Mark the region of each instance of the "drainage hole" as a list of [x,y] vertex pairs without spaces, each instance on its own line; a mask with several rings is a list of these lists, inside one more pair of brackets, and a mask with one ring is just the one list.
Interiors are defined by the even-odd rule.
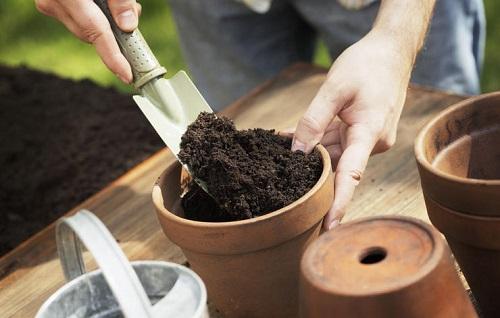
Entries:
[[359,262],[367,265],[379,263],[385,259],[387,255],[387,251],[384,248],[380,247],[371,247],[373,248],[369,248],[362,253],[359,258]]

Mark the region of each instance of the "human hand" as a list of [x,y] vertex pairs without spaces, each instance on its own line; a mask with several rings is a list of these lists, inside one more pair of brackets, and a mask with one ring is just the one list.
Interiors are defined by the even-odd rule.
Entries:
[[402,110],[413,63],[415,57],[406,52],[388,35],[371,31],[368,35],[344,51],[332,65],[326,79],[296,127],[291,150],[300,150],[309,154],[318,142],[323,144],[331,156],[332,168],[336,170],[335,179],[335,196],[333,204],[323,223],[324,229],[330,229],[338,225],[355,190],[362,177],[370,155],[388,150],[394,143],[396,139],[397,126]]
[[[91,0],[35,0],[37,9],[44,14],[55,18],[64,24],[68,30],[69,30],[81,40],[92,44],[101,58],[105,65],[125,83],[130,83],[133,79],[131,68],[128,62],[121,52],[113,34],[109,23],[106,17],[99,7]],[[108,0],[108,4],[114,20],[122,31],[130,32],[137,28],[141,7],[135,0]]]

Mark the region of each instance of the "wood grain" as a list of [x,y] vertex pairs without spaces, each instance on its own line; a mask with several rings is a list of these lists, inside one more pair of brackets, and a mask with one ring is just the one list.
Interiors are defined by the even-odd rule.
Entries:
[[[398,141],[390,151],[372,158],[354,197],[344,221],[365,216],[387,214],[409,215],[427,220],[413,153],[413,140],[422,125],[443,108],[464,98],[427,89],[414,87],[409,89],[406,105],[399,127]],[[157,222],[151,201],[150,194],[153,183],[167,165],[175,159],[167,149],[155,154],[101,191],[70,211],[68,216],[83,207],[94,212],[109,228],[130,260],[153,259],[184,263],[185,259],[181,251],[164,236]],[[0,317],[32,317],[44,301],[65,282],[56,253],[54,235],[54,223],[0,259]],[[294,126],[325,78],[325,70],[303,64],[298,64],[287,69],[276,78],[264,84],[225,110],[223,114],[234,119],[239,128],[256,127],[282,129]],[[86,254],[87,265],[92,269],[96,267]]]

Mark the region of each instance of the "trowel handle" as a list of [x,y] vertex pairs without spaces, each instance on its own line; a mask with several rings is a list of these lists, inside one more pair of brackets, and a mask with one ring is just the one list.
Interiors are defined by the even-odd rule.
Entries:
[[132,69],[134,86],[137,88],[141,87],[152,79],[162,75],[166,73],[166,69],[161,66],[144,39],[138,28],[131,32],[124,32],[118,27],[113,18],[110,10],[108,6],[108,0],[93,0],[98,5],[109,21],[111,28],[124,56],[130,64]]

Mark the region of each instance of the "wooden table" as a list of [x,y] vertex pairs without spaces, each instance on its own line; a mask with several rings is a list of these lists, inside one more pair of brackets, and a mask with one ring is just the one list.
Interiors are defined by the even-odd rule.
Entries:
[[[413,140],[423,124],[445,107],[465,98],[423,88],[411,87],[408,93],[406,104],[399,127],[397,143],[390,151],[372,158],[361,183],[358,188],[344,221],[365,216],[388,214],[408,215],[427,220],[424,203],[420,189],[419,179],[413,153]],[[166,149],[160,151],[75,208],[68,212],[68,216],[83,207],[91,210],[104,222],[113,234],[130,260],[156,259],[184,263],[185,259],[180,249],[168,240],[162,233],[154,212],[150,196],[153,183],[167,165],[174,160],[172,154]],[[42,303],[65,282],[56,254],[53,223],[43,230],[0,259],[0,317],[33,317]],[[235,120],[239,128],[259,127],[281,129],[295,125],[325,77],[325,70],[299,63],[287,69],[276,78],[264,84],[225,110],[223,114]],[[86,255],[88,267],[95,267],[90,257]]]

